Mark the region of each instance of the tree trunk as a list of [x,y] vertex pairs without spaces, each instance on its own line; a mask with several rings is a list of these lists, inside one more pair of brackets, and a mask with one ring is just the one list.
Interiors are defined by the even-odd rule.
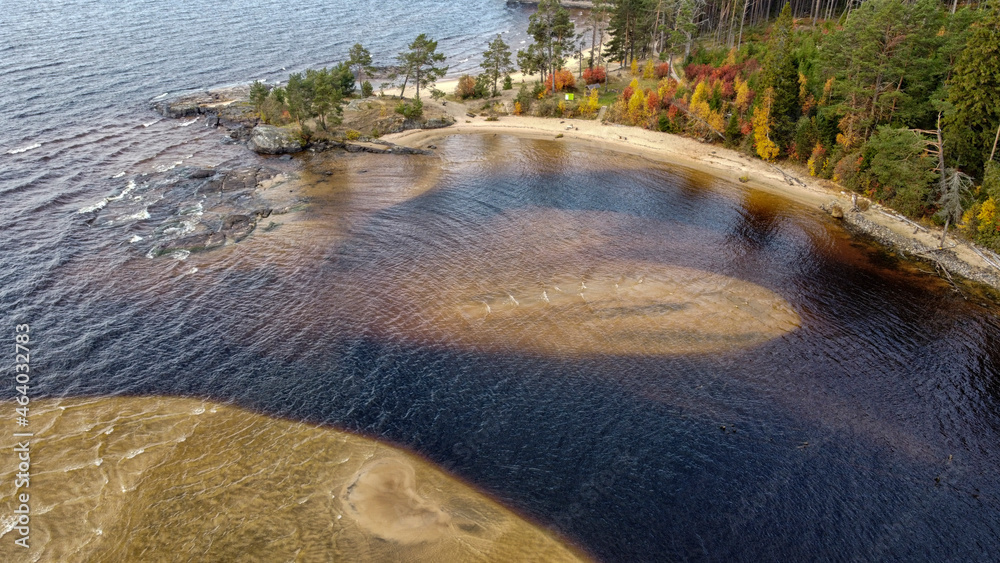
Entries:
[[741,48],[742,41],[742,37],[744,25],[746,18],[747,7],[748,7],[750,0],[745,0],[741,18],[741,21],[737,45],[737,49]]
[[1000,140],[1000,125],[998,125],[997,133],[995,139],[991,152],[988,162],[993,161],[994,156],[996,151],[997,145],[998,140]]
[[[946,173],[943,146],[943,137],[941,127],[941,112],[938,113],[936,133],[938,148],[938,165],[940,170],[939,181],[939,189],[942,196],[947,188]],[[945,243],[945,239],[950,220],[950,212],[946,217],[946,221],[940,244],[940,247],[943,248]]]

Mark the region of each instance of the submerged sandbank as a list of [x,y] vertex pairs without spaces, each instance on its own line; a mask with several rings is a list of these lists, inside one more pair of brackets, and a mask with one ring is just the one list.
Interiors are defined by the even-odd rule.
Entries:
[[[0,524],[0,559],[7,561],[145,561],[164,560],[245,561],[337,560],[342,561],[399,561],[522,560],[577,561],[584,558],[548,534],[419,457],[367,438],[327,428],[264,416],[233,407],[195,399],[156,397],[113,397],[31,401],[31,412],[31,515],[30,552],[14,544],[15,531],[6,515]],[[16,455],[0,459],[0,474],[9,477],[15,473]],[[4,489],[0,503],[13,507],[13,486]],[[9,452],[17,441],[8,434],[1,446]]]
[[[709,174],[724,180],[775,194],[814,209],[828,209],[835,203],[846,211],[852,208],[851,196],[833,182],[796,173],[720,146],[703,143],[690,138],[593,120],[543,118],[523,116],[506,116],[497,121],[486,121],[480,117],[462,120],[444,130],[413,130],[385,136],[386,140],[412,147],[424,146],[445,136],[468,134],[501,134],[540,139],[564,138],[587,143],[597,148],[639,155],[652,161],[685,167]],[[873,205],[867,212],[846,212],[845,222],[853,231],[863,233],[906,254],[922,258],[969,279],[1000,289],[1000,271],[984,259],[982,253],[969,244],[950,237],[944,249],[940,248],[941,230],[919,226],[878,205]]]

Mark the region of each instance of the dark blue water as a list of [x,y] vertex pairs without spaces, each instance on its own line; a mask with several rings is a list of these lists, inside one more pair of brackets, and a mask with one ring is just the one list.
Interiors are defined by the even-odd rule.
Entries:
[[[152,261],[128,249],[129,225],[87,228],[77,210],[124,186],[127,178],[165,166],[253,160],[238,147],[218,144],[218,132],[156,119],[145,103],[162,92],[285,75],[288,70],[334,61],[356,40],[374,52],[395,52],[410,36],[426,30],[463,59],[479,50],[458,46],[523,23],[524,14],[497,1],[458,6],[433,2],[436,16],[423,19],[409,2],[376,24],[362,5],[263,4],[71,4],[5,7],[0,72],[22,87],[3,89],[1,153],[39,143],[39,148],[1,155],[0,188],[3,194],[0,291],[6,326],[29,322],[37,339],[35,397],[126,394],[209,397],[281,416],[349,429],[417,451],[605,561],[994,560],[1000,548],[1000,325],[995,304],[965,288],[964,293],[866,243],[853,240],[823,216],[768,195],[590,148],[551,142],[465,137],[440,142],[443,172],[436,189],[386,205],[362,188],[363,176],[346,174],[309,188],[334,196],[316,199],[305,214],[315,226],[308,236],[247,240],[225,254]],[[706,271],[757,284],[783,297],[802,319],[799,328],[758,346],[705,354],[595,354],[587,356],[541,354],[487,331],[478,347],[433,315],[435,300],[455,286],[503,291],[554,267],[585,275],[625,263],[636,270],[675,267]],[[385,175],[407,181],[400,164],[379,161]],[[326,164],[314,159],[287,165],[307,173]]]

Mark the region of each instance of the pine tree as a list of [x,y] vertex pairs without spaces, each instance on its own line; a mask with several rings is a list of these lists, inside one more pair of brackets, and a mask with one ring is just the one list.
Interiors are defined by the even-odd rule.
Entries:
[[401,92],[401,97],[405,90],[406,84],[413,77],[416,85],[416,93],[415,98],[419,98],[420,87],[429,87],[447,72],[447,66],[435,66],[445,61],[445,55],[437,52],[437,41],[431,40],[424,34],[420,34],[409,46],[409,51],[400,52],[397,59],[404,70],[406,77]]
[[[575,38],[574,33],[575,28],[567,10],[562,6],[560,0],[541,0],[535,13],[529,17],[528,33],[534,38],[536,50],[532,53],[531,47],[526,51],[532,55],[525,55],[525,62],[539,62],[543,77],[552,80],[551,90],[555,91],[555,72],[564,66],[564,54],[571,49],[571,45]],[[522,64],[522,57],[519,52],[518,61]]]
[[655,23],[652,17],[651,0],[617,0],[614,4],[608,26],[608,31],[612,38],[608,45],[608,51],[615,58],[629,64],[644,50],[650,41]]
[[762,83],[763,89],[773,89],[773,97],[771,105],[771,119],[773,127],[770,137],[780,147],[786,146],[794,134],[794,127],[801,109],[798,98],[799,91],[798,72],[793,50],[793,24],[790,3],[786,3],[772,29],[766,48],[763,66]]
[[496,38],[489,43],[487,51],[484,52],[484,56],[481,66],[484,70],[484,74],[493,82],[492,96],[498,96],[498,91],[497,84],[501,76],[506,76],[509,80],[509,73],[513,71],[513,65],[511,59],[511,52],[509,47],[502,39],[501,34],[497,34]]
[[371,74],[375,71],[372,65],[372,58],[370,52],[359,43],[357,43],[350,49],[346,63],[353,70],[357,82],[363,82],[364,73]]
[[984,162],[989,158],[1000,122],[1000,5],[994,4],[992,9],[973,29],[965,49],[958,59],[949,84],[948,100],[952,108],[945,117],[945,138],[949,148],[949,159],[976,177],[983,177]]

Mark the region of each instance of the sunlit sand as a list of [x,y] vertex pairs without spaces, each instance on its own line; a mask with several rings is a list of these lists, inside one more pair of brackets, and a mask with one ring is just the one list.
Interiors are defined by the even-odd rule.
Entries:
[[[49,400],[31,402],[31,518],[30,551],[14,545],[12,525],[6,518],[0,524],[0,560],[56,562],[89,561],[525,561],[575,561],[581,557],[546,533],[418,457],[365,438],[327,428],[271,418],[237,408],[191,399],[151,397]],[[1,476],[10,486],[17,462],[15,454],[0,457]],[[0,504],[13,507],[13,486],[3,487]],[[11,453],[14,442],[8,436],[1,447]]]

